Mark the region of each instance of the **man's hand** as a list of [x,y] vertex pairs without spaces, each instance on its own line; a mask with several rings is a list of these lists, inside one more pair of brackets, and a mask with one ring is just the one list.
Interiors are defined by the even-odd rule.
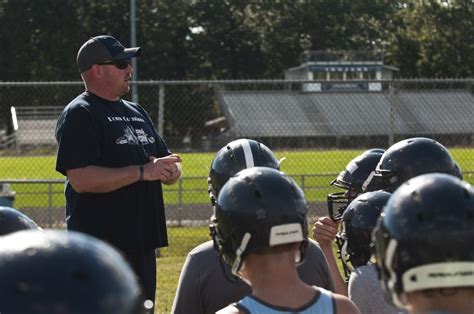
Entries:
[[333,220],[326,216],[320,218],[314,223],[313,230],[313,236],[315,240],[319,243],[322,248],[332,248],[332,242],[335,238],[338,230],[338,226]]
[[149,162],[144,165],[144,181],[150,181],[159,180],[165,183],[172,183],[176,182],[179,178],[181,174],[181,167],[180,165],[181,159],[180,155],[172,154],[163,158],[158,158],[151,156]]

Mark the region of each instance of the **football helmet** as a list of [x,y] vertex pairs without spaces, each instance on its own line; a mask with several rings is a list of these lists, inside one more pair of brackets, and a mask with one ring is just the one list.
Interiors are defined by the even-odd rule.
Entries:
[[363,154],[372,153],[378,153],[382,154],[386,151],[384,149],[380,148],[374,148],[366,150]]
[[403,140],[392,145],[382,156],[373,174],[371,174],[364,185],[366,191],[371,191],[383,189],[392,192],[404,182],[419,175],[429,173],[444,173],[457,176],[462,177],[459,169],[447,149],[440,143],[432,139],[420,137],[416,137]]
[[239,139],[229,143],[223,147],[217,152],[216,156],[212,162],[208,180],[208,191],[212,205],[214,205],[220,190],[229,179],[231,177],[241,170],[257,166],[268,167],[279,170],[279,162],[270,149],[262,143],[249,139]]
[[[371,241],[371,233],[374,228],[379,217],[391,194],[384,191],[375,191],[361,194],[350,203],[342,216],[342,226],[340,231],[336,237],[336,243],[339,249],[340,258],[342,262],[347,278],[353,268],[368,264],[372,254],[370,245]],[[349,261],[352,267],[346,262]]]
[[462,171],[457,163],[455,163],[455,173],[454,175],[460,179],[463,180],[463,176]]
[[12,233],[17,231],[24,230],[38,230],[40,229],[36,223],[30,218],[16,209],[10,207],[6,207],[0,206],[0,236]]
[[132,270],[127,263],[116,250],[107,244],[95,238],[77,232],[55,231],[50,230],[42,232],[30,230],[13,233],[0,238],[0,293],[2,300],[0,307],[3,313],[118,313],[144,313],[144,308],[138,283]]
[[296,262],[301,262],[304,257],[304,252],[307,245],[308,230],[307,215],[307,204],[303,192],[291,178],[278,170],[266,167],[256,167],[243,170],[228,181],[221,190],[218,197],[216,207],[216,218],[211,227],[214,231],[212,235],[218,253],[232,269],[232,273],[237,276],[243,262],[250,253],[266,248],[289,243],[301,242],[299,258]]
[[389,200],[379,221],[373,231],[374,252],[376,259],[376,264],[385,294],[389,300],[397,306],[402,307],[404,303],[404,293],[428,289],[462,287],[474,287],[474,255],[472,245],[474,241],[474,189],[467,183],[447,174],[432,173],[416,177],[401,185]]
[[330,217],[334,220],[340,220],[344,211],[349,203],[359,194],[363,192],[363,185],[367,178],[375,169],[383,153],[383,149],[371,149],[352,159],[347,165],[344,171],[341,172],[336,179],[331,182],[330,184],[346,190],[347,191],[341,192],[331,193],[327,195],[328,212]]

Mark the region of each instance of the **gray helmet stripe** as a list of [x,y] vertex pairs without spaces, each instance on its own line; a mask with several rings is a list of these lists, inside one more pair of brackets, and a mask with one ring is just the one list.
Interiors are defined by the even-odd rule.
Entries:
[[250,142],[247,140],[241,142],[244,153],[246,168],[251,168],[255,166],[252,151],[250,146]]

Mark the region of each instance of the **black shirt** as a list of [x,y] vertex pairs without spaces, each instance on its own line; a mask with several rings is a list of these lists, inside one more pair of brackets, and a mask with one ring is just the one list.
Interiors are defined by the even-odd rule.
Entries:
[[[150,118],[143,108],[138,105],[124,100],[108,101],[89,92],[84,92],[67,105],[58,120],[56,131],[56,136],[59,146],[57,155],[56,170],[66,175],[66,170],[93,165],[113,168],[148,163],[148,156],[163,157],[172,154],[163,139],[157,133]],[[137,182],[108,193],[77,193],[67,179],[65,188],[66,204],[66,219],[68,229],[83,232],[97,237],[110,243],[125,252],[139,252],[149,249],[168,245],[162,189],[160,181],[149,181]]]

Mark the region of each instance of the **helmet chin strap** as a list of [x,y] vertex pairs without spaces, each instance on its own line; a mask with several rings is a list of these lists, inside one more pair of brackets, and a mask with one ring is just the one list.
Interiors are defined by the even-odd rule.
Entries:
[[300,248],[297,248],[299,249],[295,251],[295,263],[296,265],[300,265],[302,264],[304,260],[303,261],[302,254]]
[[250,233],[245,233],[241,241],[241,245],[237,248],[235,253],[236,257],[234,262],[232,266],[232,273],[236,276],[238,276],[238,272],[242,263],[242,259],[241,257],[243,253],[244,253],[249,241],[250,241],[251,235]]
[[347,259],[345,257],[347,254],[347,241],[344,241],[344,243],[341,248],[340,254],[341,256],[341,260],[344,266],[348,271],[349,275],[353,270],[353,267],[347,263]]
[[282,162],[286,160],[288,158],[284,157],[282,158],[278,161],[279,166],[281,166]]

